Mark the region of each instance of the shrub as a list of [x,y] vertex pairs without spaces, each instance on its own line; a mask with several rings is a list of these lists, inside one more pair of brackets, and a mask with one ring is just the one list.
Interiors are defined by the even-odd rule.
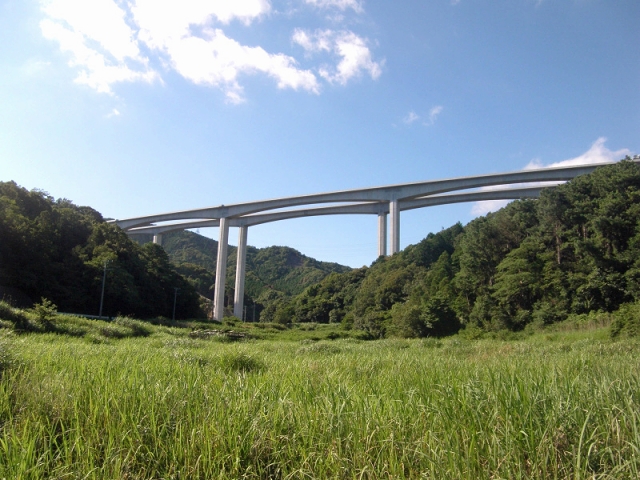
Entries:
[[230,326],[234,326],[238,323],[237,322],[241,321],[240,319],[234,316],[225,316],[223,320],[223,323]]
[[640,336],[640,303],[635,303],[633,304],[624,304],[619,310],[614,313],[614,321],[611,327],[611,338],[624,337],[636,337]]
[[464,338],[468,340],[476,340],[481,338],[485,335],[485,331],[476,324],[471,322],[466,324],[465,328],[459,331],[459,335]]
[[47,331],[50,331],[54,329],[54,320],[57,313],[57,306],[47,299],[43,297],[40,303],[35,304],[32,311],[36,318],[37,323]]
[[24,330],[28,329],[29,325],[29,321],[25,314],[21,311],[12,307],[7,303],[3,301],[0,301],[0,319],[7,320],[13,323],[15,329]]
[[117,317],[113,322],[114,324],[125,327],[131,330],[131,336],[138,337],[146,337],[150,335],[153,330],[149,325],[144,322],[127,317]]
[[348,312],[343,318],[341,322],[342,328],[345,330],[350,330],[353,328],[354,322],[354,317],[352,312]]

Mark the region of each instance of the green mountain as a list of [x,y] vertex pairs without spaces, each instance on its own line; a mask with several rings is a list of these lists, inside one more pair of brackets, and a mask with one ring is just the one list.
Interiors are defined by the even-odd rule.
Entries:
[[614,312],[627,303],[640,302],[640,164],[623,161],[615,165],[600,168],[554,189],[544,190],[539,199],[515,201],[498,211],[476,219],[465,226],[458,224],[435,234],[393,256],[380,259],[369,268],[328,277],[292,299],[276,298],[265,310],[271,320],[287,321],[343,322],[346,326],[364,330],[374,337],[390,335],[407,336],[438,336],[450,334],[463,327],[487,331],[520,330],[531,324],[544,325],[597,312]]
[[[28,191],[12,182],[0,182],[0,298],[26,306],[44,297],[56,304],[61,311],[97,315],[102,302],[104,315],[132,315],[142,318],[161,316],[171,317],[176,299],[176,317],[181,318],[194,318],[200,314],[199,297],[192,285],[176,272],[164,250],[153,244],[141,246],[134,242],[117,226],[106,223],[100,213],[88,207],[77,206],[65,199],[58,200],[39,190]],[[174,298],[175,288],[179,288],[179,295]]]
[[[275,246],[259,249],[248,245],[247,249],[245,290],[249,303],[269,291],[280,292],[288,296],[300,294],[307,287],[317,283],[330,274],[348,272],[350,268],[336,263],[324,262],[308,257],[289,247]],[[189,231],[171,232],[163,236],[163,246],[172,262],[176,265],[179,272],[191,279],[203,295],[210,297],[215,279],[215,268],[217,257],[217,241]],[[234,286],[237,254],[237,247],[229,246],[227,278],[227,291],[231,292]]]
[[[371,338],[385,336],[443,336],[464,328],[480,331],[521,330],[530,325],[543,325],[598,312],[614,312],[631,304],[630,312],[640,311],[640,164],[624,161],[604,167],[553,189],[544,190],[539,199],[515,201],[500,210],[474,220],[464,226],[458,224],[434,234],[392,256],[356,270],[333,263],[319,262],[287,247],[248,248],[245,304],[249,318],[279,322],[342,322],[345,327],[366,331]],[[0,293],[7,296],[47,297],[65,311],[88,313],[97,309],[105,262],[108,266],[105,299],[106,314],[131,314],[141,317],[169,315],[175,288],[179,288],[178,316],[198,315],[198,292],[211,298],[218,242],[189,231],[164,235],[164,248],[151,244],[138,245],[116,226],[105,223],[101,215],[90,207],[79,207],[64,199],[55,200],[39,190],[28,191],[11,182],[0,184]],[[229,247],[226,297],[231,304],[235,275],[236,247]]]

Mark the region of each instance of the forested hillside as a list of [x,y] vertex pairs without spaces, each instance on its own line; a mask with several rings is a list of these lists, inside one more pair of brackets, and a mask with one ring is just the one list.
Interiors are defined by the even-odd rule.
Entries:
[[12,292],[19,292],[21,297],[36,302],[45,297],[58,306],[60,311],[98,315],[105,262],[107,266],[103,310],[104,315],[134,315],[140,318],[172,315],[175,288],[179,288],[176,315],[179,319],[199,316],[199,299],[195,290],[172,266],[167,255],[161,247],[152,244],[141,246],[130,240],[121,229],[104,221],[100,213],[88,207],[80,207],[65,199],[56,199],[38,190],[29,191],[11,182],[0,182],[0,289],[8,293],[6,300],[10,301]]
[[389,258],[381,258],[370,267],[340,275],[331,275],[292,299],[278,298],[264,311],[274,320],[329,322],[342,321],[346,327],[367,331],[373,338],[387,335],[412,336],[436,336],[450,334],[465,326],[486,330],[521,329],[530,324],[547,324],[564,320],[567,316],[599,311],[613,311],[625,303],[640,300],[640,166],[627,160],[616,165],[601,168],[555,189],[544,190],[539,199],[515,201],[499,211],[474,220],[464,227],[458,224],[435,234],[430,234],[422,241]]
[[[539,199],[515,201],[499,211],[428,235],[424,240],[391,257],[377,259],[371,266],[355,270],[335,264],[315,261],[288,247],[248,248],[247,261],[246,303],[261,321],[337,323],[367,332],[372,339],[384,336],[443,336],[465,328],[487,331],[520,330],[529,325],[544,325],[594,311],[612,312],[627,303],[640,302],[640,166],[627,160],[575,179],[562,186],[544,191]],[[165,235],[165,249],[150,243],[141,246],[131,241],[118,227],[105,223],[101,215],[90,207],[79,207],[64,199],[55,200],[43,192],[26,190],[11,182],[0,184],[0,289],[37,300],[45,296],[66,312],[97,313],[105,262],[107,266],[104,313],[142,316],[170,315],[175,287],[179,289],[177,314],[181,317],[198,316],[198,292],[211,296],[218,242],[187,231]],[[230,249],[226,298],[233,298],[236,248]]]
[[[259,249],[248,245],[246,263],[245,304],[252,306],[255,301],[275,296],[288,296],[300,294],[305,288],[318,282],[333,272],[343,273],[351,269],[336,263],[322,262],[306,256],[289,247],[275,246]],[[215,270],[218,242],[190,231],[170,232],[163,236],[163,246],[172,262],[180,273],[187,277],[202,295],[212,298],[215,279]],[[237,247],[229,246],[226,292],[227,298],[233,298],[237,253]]]

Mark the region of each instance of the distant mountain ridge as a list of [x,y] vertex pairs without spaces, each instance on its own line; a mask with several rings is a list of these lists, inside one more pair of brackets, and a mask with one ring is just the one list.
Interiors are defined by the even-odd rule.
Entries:
[[[247,246],[246,270],[247,268],[245,291],[248,296],[257,298],[266,290],[274,290],[290,295],[297,295],[309,286],[319,282],[331,273],[344,273],[353,269],[336,263],[319,261],[307,256],[292,248],[283,246],[274,246],[263,248]],[[204,274],[201,269],[205,269],[210,274],[211,286],[215,278],[215,268],[217,259],[218,241],[190,231],[179,231],[165,234],[163,238],[163,246],[172,261],[183,275],[193,279]],[[229,245],[227,280],[228,289],[233,288],[236,268],[237,247]],[[209,279],[201,279],[205,284]]]

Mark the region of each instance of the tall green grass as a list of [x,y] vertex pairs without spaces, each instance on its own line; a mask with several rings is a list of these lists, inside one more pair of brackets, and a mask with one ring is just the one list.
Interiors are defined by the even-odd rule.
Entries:
[[631,340],[615,342],[585,335],[546,339],[542,334],[523,341],[476,340],[392,340],[365,342],[347,338],[333,341],[259,341],[224,343],[191,338],[168,329],[153,329],[147,337],[126,338],[99,343],[52,334],[4,336],[0,345],[14,361],[6,364],[0,383],[0,478],[24,479],[55,478],[203,479],[218,478],[433,478],[437,479],[516,478],[639,478],[640,465],[640,344]]

